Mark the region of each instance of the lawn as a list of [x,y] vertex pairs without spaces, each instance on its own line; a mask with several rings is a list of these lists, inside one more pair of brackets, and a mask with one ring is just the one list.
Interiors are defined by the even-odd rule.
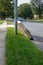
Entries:
[[43,24],[43,19],[38,19],[34,20],[31,21],[35,22],[40,22],[41,23],[42,22]]
[[8,26],[9,25],[13,24],[13,22],[9,21],[7,21]]
[[0,20],[0,24],[2,24],[4,21],[5,20]]
[[6,37],[6,56],[5,54],[6,60],[6,65],[43,65],[43,52],[41,52],[38,48],[34,46],[32,42],[30,40],[20,33],[17,34],[19,35],[14,35],[14,28],[8,28],[7,34]]

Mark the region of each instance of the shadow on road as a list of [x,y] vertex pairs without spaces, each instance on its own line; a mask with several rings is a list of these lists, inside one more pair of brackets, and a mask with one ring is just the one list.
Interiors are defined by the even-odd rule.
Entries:
[[33,39],[37,41],[43,42],[43,37],[32,35]]

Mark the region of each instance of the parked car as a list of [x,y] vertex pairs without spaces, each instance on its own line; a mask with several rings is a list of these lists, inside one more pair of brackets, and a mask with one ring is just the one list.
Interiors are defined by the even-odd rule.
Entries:
[[18,21],[22,21],[21,22],[25,20],[22,18],[18,17]]

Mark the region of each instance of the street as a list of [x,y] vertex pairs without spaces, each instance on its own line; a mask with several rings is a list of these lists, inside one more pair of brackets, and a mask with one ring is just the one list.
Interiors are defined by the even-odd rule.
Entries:
[[29,22],[22,22],[26,28],[27,29],[29,30],[31,34],[34,39],[34,41],[33,41],[36,45],[37,46],[42,50],[43,50],[43,23],[39,23]]

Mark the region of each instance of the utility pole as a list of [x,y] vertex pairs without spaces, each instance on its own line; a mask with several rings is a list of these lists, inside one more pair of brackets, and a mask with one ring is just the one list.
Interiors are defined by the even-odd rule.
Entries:
[[17,0],[14,0],[14,12],[15,24],[15,35],[17,35]]

